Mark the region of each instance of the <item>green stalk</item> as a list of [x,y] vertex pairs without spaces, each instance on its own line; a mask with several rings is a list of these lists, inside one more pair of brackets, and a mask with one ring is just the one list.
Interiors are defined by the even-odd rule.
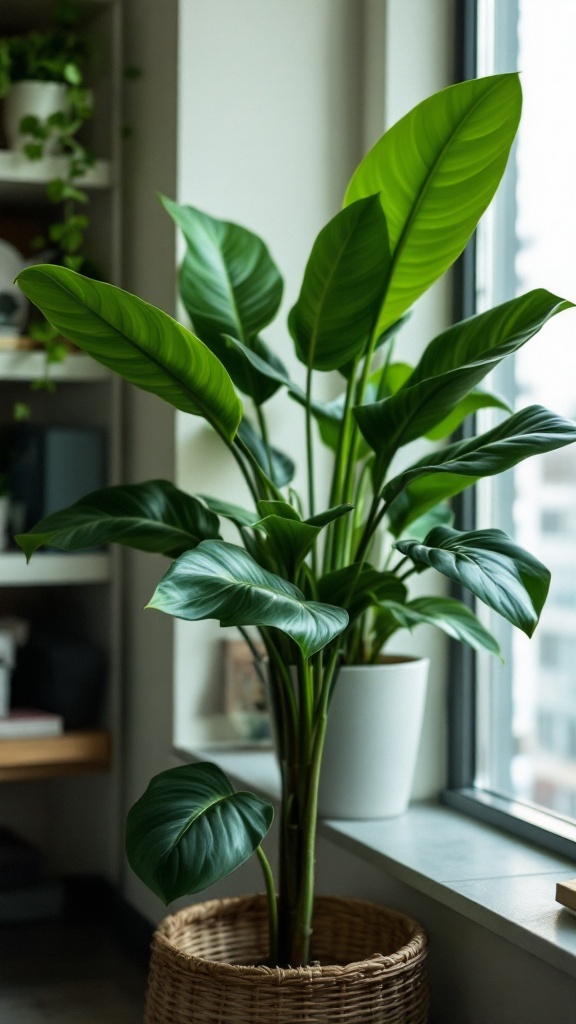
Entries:
[[269,439],[268,431],[265,417],[261,406],[255,403],[256,414],[260,428],[262,440],[265,447],[267,457],[269,478],[272,478],[273,474],[271,449]]
[[309,515],[313,516],[315,512],[314,462],[311,403],[312,393],[312,368],[308,367],[307,371],[306,390],[306,442],[307,462],[308,484],[308,493]]
[[[256,502],[261,498],[271,496],[276,499],[283,501],[284,497],[282,493],[264,472],[251,451],[241,439],[238,435],[235,436],[233,444],[229,446],[236,458],[240,451],[250,465],[253,471],[255,479],[255,483],[251,482],[248,477],[246,468],[237,460],[246,478],[252,494]],[[260,491],[256,488],[259,483]],[[235,448],[239,449],[235,454]]]
[[271,968],[276,966],[278,961],[278,913],[277,898],[272,870],[269,862],[261,846],[258,846],[257,853],[263,873],[266,890],[268,915],[269,933],[269,960]]
[[[337,449],[334,458],[334,466],[330,494],[330,506],[343,503],[345,475],[345,464],[344,453],[349,450],[354,425],[352,411],[352,406],[356,372],[359,360],[356,359],[347,385],[343,415],[338,437]],[[341,525],[339,520],[330,526],[327,532],[327,537],[324,554],[323,571],[326,572],[338,565],[338,556],[341,533]]]
[[303,842],[300,851],[300,867],[296,914],[290,962],[294,964],[309,964],[314,904],[315,882],[315,862],[318,804],[318,792],[322,759],[327,723],[327,711],[332,689],[333,679],[340,655],[340,645],[336,644],[324,674],[322,695],[320,709],[317,717],[310,750],[306,762],[302,765],[305,781],[305,790],[302,809],[304,817],[300,823]]

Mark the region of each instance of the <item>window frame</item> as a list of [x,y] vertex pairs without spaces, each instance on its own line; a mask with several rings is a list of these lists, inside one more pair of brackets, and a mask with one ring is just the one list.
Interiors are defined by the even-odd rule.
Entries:
[[[576,859],[576,823],[550,811],[482,789],[475,784],[477,752],[476,734],[477,722],[477,655],[470,647],[450,640],[449,651],[448,703],[448,769],[447,786],[441,793],[441,802],[468,815],[546,848],[562,856]],[[464,0],[456,6],[456,58],[455,81],[463,81],[476,77],[478,64],[478,0]],[[455,321],[471,316],[476,312],[476,241],[474,237],[454,267],[453,313]],[[475,528],[475,495],[472,489],[455,498],[453,505],[458,526],[466,531]],[[473,609],[475,601],[470,593],[454,584],[451,594]],[[460,440],[474,435],[474,421],[459,432]]]

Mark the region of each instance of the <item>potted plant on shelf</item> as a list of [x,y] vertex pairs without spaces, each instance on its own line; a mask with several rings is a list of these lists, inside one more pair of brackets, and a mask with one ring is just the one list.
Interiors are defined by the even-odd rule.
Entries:
[[[268,690],[281,768],[280,842],[277,882],[260,845],[272,821],[272,807],[256,795],[236,791],[215,764],[183,765],[158,775],[127,816],[129,863],[144,882],[166,902],[200,891],[257,853],[267,882],[268,930],[264,900],[217,901],[170,918],[159,928],[152,958],[148,1021],[250,1020],[251,1005],[273,1022],[305,1019],[299,999],[313,1006],[314,1019],[351,1020],[354,998],[366,999],[363,1020],[426,1020],[422,969],[424,939],[416,926],[388,918],[403,950],[398,960],[390,937],[375,939],[374,928],[382,926],[383,907],[367,912],[345,902],[314,900],[314,858],[320,772],[332,698],[342,664],[377,664],[383,647],[399,628],[430,622],[475,647],[498,653],[496,642],[468,607],[446,597],[412,598],[407,585],[413,575],[436,569],[531,636],[549,589],[548,569],[498,529],[463,532],[452,527],[445,502],[480,479],[506,470],[529,457],[576,441],[576,425],[538,406],[511,412],[498,397],[477,387],[489,371],[536,334],[547,320],[571,304],[543,290],[536,290],[452,327],[430,342],[414,368],[394,357],[398,334],[409,308],[449,268],[466,244],[502,176],[519,121],[522,94],[516,74],[464,82],[428,98],[389,130],[354,171],[341,210],[317,236],[287,324],[306,377],[303,387],[291,379],[260,333],[276,317],[282,293],[281,277],[265,245],[248,230],[163,199],[188,241],[179,286],[193,325],[194,334],[164,313],[123,290],[88,280],[62,267],[40,266],[23,270],[17,283],[62,334],[131,383],[159,396],[179,410],[206,418],[243,476],[252,500],[251,508],[204,496],[193,497],[163,480],[103,490],[44,520],[18,540],[28,558],[44,543],[66,550],[117,542],[174,559],[148,606],[185,619],[218,618],[223,625],[236,625],[249,642],[255,627],[269,658]],[[291,486],[293,461],[271,444],[265,418],[265,403],[283,387],[302,409],[306,426],[306,498]],[[464,441],[444,441],[473,410],[488,406],[502,409],[503,420],[489,431]],[[329,495],[316,494],[315,425],[333,463]],[[316,374],[338,371],[343,379],[343,395],[328,405],[316,399]],[[351,973],[347,968],[306,966],[315,961],[371,958]],[[344,902],[349,935],[347,954],[337,944],[343,929],[333,916]],[[432,441],[412,462],[396,459],[412,441]],[[218,929],[219,951],[212,953],[201,920]],[[238,544],[221,539],[221,519],[238,528]],[[255,966],[216,968],[202,957]],[[248,418],[238,390],[250,400],[256,420]],[[411,981],[399,981],[401,961]]]
[[[33,162],[58,154],[63,159],[46,182],[46,197],[58,213],[43,235],[33,240],[32,247],[46,258],[75,270],[94,273],[94,269],[81,252],[89,222],[85,208],[89,201],[86,191],[81,186],[83,178],[94,164],[93,154],[78,137],[79,130],[93,115],[93,94],[84,84],[85,67],[88,57],[88,44],[85,34],[79,30],[79,7],[75,0],[59,0],[54,9],[51,28],[0,38],[0,96],[4,101],[4,128],[9,147]],[[47,374],[36,386],[54,388],[48,373],[50,364],[63,361],[70,347],[46,320],[31,323],[28,334],[46,349],[47,357]]]
[[33,31],[0,39],[0,98],[4,98],[4,115],[7,140],[11,148],[25,151],[30,146],[41,146],[43,153],[57,153],[77,120],[76,131],[86,116],[90,101],[89,93],[83,87],[83,69],[88,51],[86,38],[78,30],[79,9],[74,0],[61,0],[54,9],[52,26],[44,30]]

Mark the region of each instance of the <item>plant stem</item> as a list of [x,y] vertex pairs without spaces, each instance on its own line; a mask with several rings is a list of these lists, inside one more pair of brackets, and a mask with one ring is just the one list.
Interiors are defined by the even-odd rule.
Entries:
[[278,957],[278,906],[273,874],[270,864],[261,846],[257,846],[257,854],[263,873],[266,890],[269,928],[269,958],[270,966],[273,967],[277,965]]
[[272,457],[266,420],[261,406],[255,403],[256,414],[260,428],[262,440],[266,451],[268,466],[268,474],[271,479],[273,475]]
[[311,399],[312,395],[312,368],[308,366],[306,388],[306,444],[307,456],[308,490],[309,514],[312,517],[315,513],[314,463],[312,424]]

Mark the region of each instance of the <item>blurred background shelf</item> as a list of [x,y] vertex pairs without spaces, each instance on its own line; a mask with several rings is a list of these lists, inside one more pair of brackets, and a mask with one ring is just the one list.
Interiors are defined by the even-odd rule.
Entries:
[[[42,379],[46,374],[46,356],[43,350],[28,351],[24,349],[0,350],[0,381],[29,381]],[[111,374],[107,369],[88,356],[73,352],[61,363],[51,364],[48,377],[56,383],[95,382],[106,382],[111,380]]]
[[79,553],[36,552],[28,564],[23,553],[18,551],[0,552],[0,586],[5,587],[56,585],[68,585],[107,582],[110,577],[110,557],[107,552]]
[[106,770],[110,767],[112,746],[110,733],[102,730],[91,730],[65,733],[59,736],[9,739],[0,739],[0,782],[52,777]]

